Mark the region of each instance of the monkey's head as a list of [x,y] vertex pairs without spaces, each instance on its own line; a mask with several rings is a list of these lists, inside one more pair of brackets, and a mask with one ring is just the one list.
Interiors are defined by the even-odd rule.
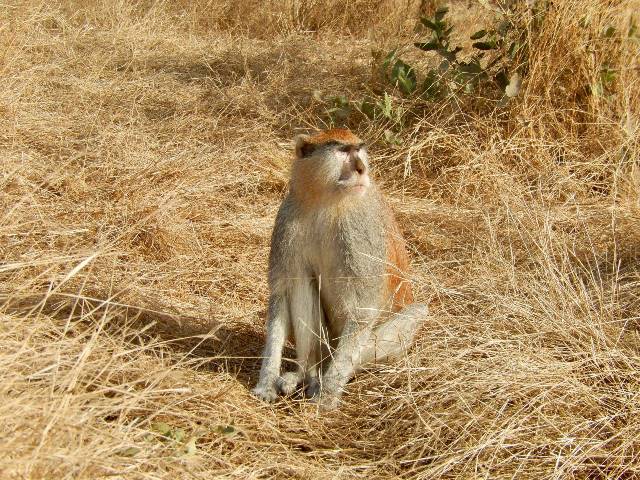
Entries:
[[295,140],[295,148],[296,158],[292,170],[291,187],[295,194],[312,202],[325,202],[333,199],[358,198],[365,196],[371,188],[368,159],[365,144],[348,129],[332,129],[323,131],[311,136],[305,135],[298,135]]

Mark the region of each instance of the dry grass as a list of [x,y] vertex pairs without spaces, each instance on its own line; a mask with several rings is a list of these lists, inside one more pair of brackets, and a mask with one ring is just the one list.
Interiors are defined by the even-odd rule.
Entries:
[[[391,148],[382,141],[383,124],[361,121],[351,126],[371,142],[376,169],[410,243],[418,299],[430,302],[432,314],[406,362],[361,375],[349,384],[342,410],[323,418],[308,403],[287,399],[272,407],[250,397],[263,338],[266,290],[265,272],[271,223],[286,185],[290,138],[298,131],[323,125],[324,109],[312,92],[362,96],[371,81],[371,51],[412,31],[419,2],[225,2],[221,0],[190,2],[38,2],[33,0],[0,4],[0,370],[3,380],[0,389],[0,475],[4,478],[505,478],[634,478],[640,476],[640,295],[639,53],[637,41],[600,38],[607,24],[625,28],[638,1],[569,0],[555,3],[536,44],[522,95],[507,111],[485,112],[471,104],[434,105],[403,133],[403,147]],[[605,62],[618,71],[611,95],[595,97],[588,90]],[[468,31],[491,12],[454,2],[455,22]],[[158,421],[170,426],[169,439],[161,438]],[[588,28],[580,28],[578,11],[591,19]]]

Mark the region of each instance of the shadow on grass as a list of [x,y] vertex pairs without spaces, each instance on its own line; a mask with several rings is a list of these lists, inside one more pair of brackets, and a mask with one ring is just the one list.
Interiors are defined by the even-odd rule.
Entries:
[[[148,330],[150,335],[158,335],[170,349],[188,361],[194,369],[228,374],[234,377],[244,386],[249,389],[256,385],[262,360],[261,356],[265,341],[265,336],[261,324],[253,325],[237,322],[224,323],[209,319],[205,320],[195,317],[146,311],[137,314],[136,323],[154,326]],[[283,367],[287,367],[285,358],[295,358],[295,350],[286,346],[283,352]]]
[[[228,324],[209,322],[209,327],[204,331],[177,329],[166,328],[167,324],[158,331],[164,340],[171,340],[171,349],[187,354],[189,360],[195,364],[197,369],[219,373],[225,372],[237,379],[240,383],[249,389],[256,385],[262,359],[261,357],[265,341],[265,336],[262,328],[240,323]],[[283,359],[295,358],[295,352],[292,348],[286,347],[283,353]],[[191,319],[182,317],[181,322],[191,323]],[[283,360],[283,368],[287,367],[287,361]]]
[[[45,315],[56,320],[67,331],[69,325],[84,325],[93,330],[96,322],[100,323],[100,330],[118,336],[124,333],[128,341],[135,345],[159,345],[176,353],[181,362],[185,360],[195,369],[219,373],[226,372],[248,388],[252,388],[257,381],[265,339],[263,325],[257,320],[255,325],[237,322],[222,323],[214,320],[157,311],[112,302],[108,303],[97,299],[62,293],[49,293],[35,294],[19,297],[0,291],[0,312],[15,315]],[[292,348],[285,348],[283,358],[294,358],[295,354]],[[105,314],[110,318],[104,323]]]

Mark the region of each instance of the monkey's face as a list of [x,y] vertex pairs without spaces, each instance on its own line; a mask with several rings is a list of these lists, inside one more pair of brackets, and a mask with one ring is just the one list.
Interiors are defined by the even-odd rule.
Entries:
[[296,148],[296,166],[293,172],[293,180],[302,188],[306,189],[308,193],[324,194],[323,197],[364,196],[371,186],[367,153],[365,145],[355,137],[355,141],[347,142],[334,139],[330,139],[321,143],[311,143],[304,138],[298,141]]
[[360,196],[364,195],[370,186],[368,159],[365,145],[361,144],[338,144],[334,146],[333,153],[335,160],[336,167],[340,169],[339,176],[336,183],[340,191],[344,194],[350,195],[351,194]]

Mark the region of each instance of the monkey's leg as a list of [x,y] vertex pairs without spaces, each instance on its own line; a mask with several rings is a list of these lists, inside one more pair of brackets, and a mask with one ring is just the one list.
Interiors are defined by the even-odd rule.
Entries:
[[269,309],[266,342],[263,353],[263,359],[258,383],[252,391],[254,395],[263,400],[268,402],[272,402],[277,398],[276,383],[279,377],[282,358],[282,352],[288,332],[290,322],[289,313],[286,302],[286,298],[280,294],[272,294],[269,301]]
[[322,389],[319,402],[324,409],[332,409],[336,407],[345,385],[354,374],[370,363],[387,361],[399,358],[406,353],[413,341],[414,336],[422,321],[426,320],[428,311],[426,305],[420,304],[413,304],[406,307],[400,312],[394,314],[383,324],[371,329],[372,321],[359,321],[352,320],[345,326],[345,331],[334,354],[333,359],[322,378]]
[[403,357],[413,343],[415,334],[420,326],[426,319],[428,315],[427,305],[415,303],[403,308],[400,312],[394,313],[383,323],[374,329],[369,340],[361,351],[360,365],[356,367],[356,372],[368,364],[392,361]]
[[353,375],[360,367],[362,354],[369,347],[372,336],[372,325],[375,318],[351,319],[346,322],[342,335],[335,350],[331,356],[331,360],[321,379],[321,391],[317,401],[324,410],[330,410],[336,408],[345,385]]
[[318,385],[318,366],[320,358],[321,326],[322,312],[316,287],[316,282],[304,280],[296,283],[291,292],[291,319],[295,341],[297,364],[296,371],[284,374],[278,382],[279,389],[284,394],[291,394],[303,380],[307,386]]

